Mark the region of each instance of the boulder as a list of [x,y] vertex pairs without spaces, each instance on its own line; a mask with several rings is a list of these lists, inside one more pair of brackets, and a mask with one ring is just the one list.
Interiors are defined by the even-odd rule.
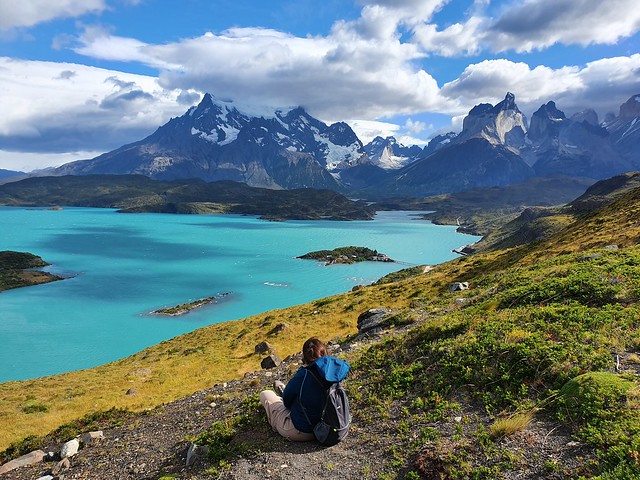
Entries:
[[269,335],[274,335],[279,333],[289,328],[289,325],[286,323],[278,323],[273,329],[268,332]]
[[68,458],[74,456],[78,452],[80,444],[79,439],[75,438],[63,444],[60,455],[62,459]]
[[357,322],[357,327],[360,334],[383,326],[388,316],[392,314],[392,311],[386,308],[380,307],[382,308],[374,308],[366,311],[359,315]]
[[278,367],[282,362],[280,358],[276,355],[274,354],[268,355],[270,356],[264,358],[261,362],[261,368],[265,369],[269,369]]
[[449,289],[451,293],[452,292],[467,290],[469,289],[469,285],[468,282],[454,282],[450,285]]
[[273,348],[268,342],[264,341],[255,346],[255,353],[260,354],[269,352],[269,353],[273,352]]
[[0,475],[13,470],[19,467],[25,466],[32,465],[36,463],[42,462],[46,455],[44,451],[40,450],[36,450],[8,462],[0,466]]
[[71,464],[70,465],[70,460],[67,458],[65,458],[60,461],[51,469],[51,473],[56,476],[69,469]]
[[83,444],[88,445],[95,443],[103,439],[104,439],[104,435],[103,431],[90,431],[92,432],[87,432],[82,435],[81,439]]

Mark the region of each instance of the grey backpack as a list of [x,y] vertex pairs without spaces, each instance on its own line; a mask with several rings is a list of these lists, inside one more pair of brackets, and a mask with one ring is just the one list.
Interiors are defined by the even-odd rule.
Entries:
[[[318,442],[326,446],[332,446],[338,443],[347,436],[351,421],[348,398],[341,382],[337,382],[329,383],[320,379],[310,368],[308,371],[314,378],[325,390],[325,401],[320,421],[314,427],[314,434]],[[301,405],[304,414],[308,422],[311,423],[303,406]]]

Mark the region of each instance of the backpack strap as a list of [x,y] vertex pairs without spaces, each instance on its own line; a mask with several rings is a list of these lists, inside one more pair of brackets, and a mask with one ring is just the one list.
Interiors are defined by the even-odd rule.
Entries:
[[302,392],[305,380],[306,380],[308,371],[305,367],[305,375],[302,381],[298,397],[297,396],[297,401],[309,425],[313,426],[313,425],[308,416],[305,408],[301,401]]
[[300,389],[297,401],[300,406],[303,413],[308,423],[313,427],[314,425],[310,420],[308,416],[305,408],[301,401],[303,386],[309,372],[315,380],[319,383],[324,390],[325,394],[325,399],[321,417],[322,420],[325,414],[328,402],[328,391],[331,385],[327,386],[326,382],[322,382],[320,378],[310,369],[308,367],[304,367],[305,373]]

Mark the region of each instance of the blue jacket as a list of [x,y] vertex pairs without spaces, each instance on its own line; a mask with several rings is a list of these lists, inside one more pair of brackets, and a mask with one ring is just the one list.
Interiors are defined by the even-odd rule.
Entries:
[[[325,401],[325,391],[329,384],[344,380],[350,369],[350,365],[344,360],[331,356],[324,356],[306,366],[300,368],[288,383],[283,392],[283,403],[291,412],[291,420],[296,429],[302,432],[312,433],[316,423],[320,420]],[[309,371],[313,369],[313,373],[326,383],[322,386]],[[300,404],[302,404],[311,423],[307,420]]]

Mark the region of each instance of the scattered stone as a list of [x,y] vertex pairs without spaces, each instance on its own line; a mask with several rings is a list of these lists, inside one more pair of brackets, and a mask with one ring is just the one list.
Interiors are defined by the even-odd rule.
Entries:
[[30,465],[37,463],[42,462],[46,455],[44,451],[40,450],[36,450],[8,462],[0,466],[0,475],[15,469],[19,467]]
[[289,325],[286,323],[278,323],[273,329],[268,332],[268,335],[274,335],[279,333],[289,328]]
[[68,458],[64,458],[56,464],[51,470],[51,473],[55,476],[59,475],[60,473],[69,469],[71,465],[69,460]]
[[126,391],[125,395],[129,396],[131,395],[135,395],[137,394],[137,390],[133,388],[131,388]]
[[188,467],[192,466],[201,459],[207,456],[209,448],[206,446],[199,445],[191,443],[188,449],[186,457],[186,466]]
[[261,368],[265,369],[269,369],[277,367],[282,363],[281,359],[276,355],[272,354],[267,357],[264,358],[261,362]]
[[47,475],[40,477],[37,479],[35,480],[53,480],[54,478],[54,476],[50,475]]
[[80,444],[79,439],[75,438],[63,444],[60,455],[62,459],[68,458],[74,456],[78,452]]
[[255,353],[260,354],[266,353],[269,352],[269,353],[273,352],[273,348],[268,342],[264,341],[255,346]]
[[449,290],[452,292],[468,290],[469,286],[468,282],[453,282],[450,286]]
[[139,368],[134,370],[133,370],[128,373],[127,376],[138,377],[147,377],[151,375],[153,371],[149,368]]
[[613,245],[608,245],[604,247],[602,247],[606,250],[617,250],[619,249],[618,245],[612,244]]
[[468,303],[468,299],[466,298],[459,297],[454,300],[455,305],[460,305],[460,306],[464,305]]
[[382,308],[374,308],[366,311],[359,315],[357,322],[357,327],[360,334],[361,334],[382,326],[392,311],[386,308],[380,307]]
[[87,432],[82,435],[81,439],[83,444],[89,445],[97,442],[104,439],[104,435],[103,431],[90,431],[92,432]]

